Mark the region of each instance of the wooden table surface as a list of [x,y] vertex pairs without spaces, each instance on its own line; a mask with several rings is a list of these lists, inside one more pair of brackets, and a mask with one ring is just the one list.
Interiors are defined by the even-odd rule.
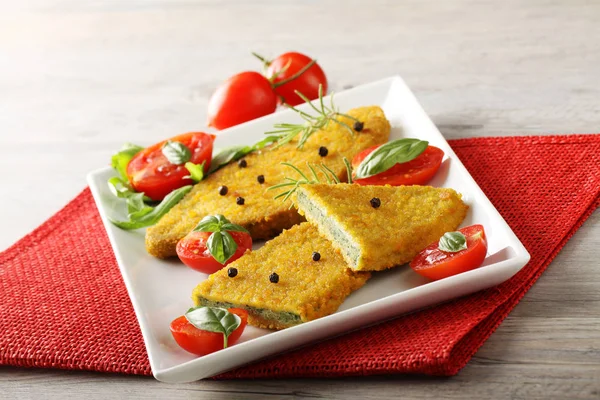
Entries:
[[[402,75],[446,138],[600,131],[600,1],[371,1],[276,1],[108,0],[100,1],[54,0],[36,2],[0,1],[0,169],[2,173],[0,249],[5,248],[49,217],[85,186],[85,173],[107,163],[111,153],[126,141],[146,143],[205,126],[207,99],[217,84],[235,72],[259,67],[250,54],[251,50],[271,56],[290,50],[300,50],[318,58],[335,90],[397,74]],[[163,384],[150,378],[92,373],[0,368],[0,390],[2,398],[153,398],[268,399],[303,397],[347,399],[418,398],[600,398],[600,280],[598,272],[600,253],[600,215],[596,212],[571,240],[542,277],[462,372],[453,378],[391,377],[309,380],[205,381],[182,385]]]

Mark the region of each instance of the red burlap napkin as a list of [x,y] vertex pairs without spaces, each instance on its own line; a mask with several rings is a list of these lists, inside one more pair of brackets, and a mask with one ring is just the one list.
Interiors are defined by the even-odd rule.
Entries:
[[[512,279],[496,287],[429,309],[361,330],[223,374],[221,378],[313,377],[405,373],[454,375],[462,368],[537,279],[566,242],[600,203],[600,135],[573,135],[569,136],[467,139],[450,141],[452,146],[469,171],[532,255],[530,263]],[[111,249],[89,190],[86,189],[63,209],[38,228],[0,255],[0,365],[88,370],[147,375],[151,373],[141,334]]]

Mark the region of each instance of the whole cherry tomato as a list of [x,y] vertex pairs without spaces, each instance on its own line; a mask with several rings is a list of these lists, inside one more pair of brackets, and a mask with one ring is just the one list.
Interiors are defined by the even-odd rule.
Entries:
[[[131,185],[136,191],[145,193],[145,195],[156,201],[162,200],[170,192],[183,186],[193,184],[193,180],[184,177],[191,175],[183,164],[177,165],[170,162],[161,150],[167,139],[144,149],[135,155],[128,164],[126,170]],[[168,140],[172,142],[178,142],[184,145],[190,150],[191,156],[189,161],[195,164],[204,164],[204,173],[209,172],[215,136],[201,132],[193,132],[175,136]]]
[[[367,178],[355,179],[354,183],[361,185],[389,185],[393,186],[408,185],[421,185],[425,184],[432,179],[440,167],[444,154],[442,150],[434,146],[428,146],[424,152],[411,161],[397,164],[385,171],[373,176]],[[365,158],[380,145],[376,145],[357,154],[352,161],[352,167],[355,170]]]
[[417,255],[410,263],[411,268],[417,273],[433,280],[437,280],[471,270],[480,266],[483,262],[487,253],[487,243],[485,233],[482,225],[473,225],[459,230],[466,238],[466,242],[467,248],[456,252],[447,252],[439,249],[438,242],[433,243]]
[[184,264],[193,269],[207,274],[211,274],[221,269],[225,266],[241,257],[247,250],[252,248],[252,238],[247,232],[229,232],[238,246],[233,256],[227,260],[224,264],[219,263],[212,255],[207,247],[207,241],[212,232],[208,232],[192,231],[179,241],[176,247],[177,255]]
[[[218,332],[212,332],[199,329],[190,323],[185,316],[180,316],[171,322],[170,327],[171,333],[178,345],[188,352],[201,356],[209,354],[219,350],[223,349],[224,345],[223,334]],[[237,308],[231,308],[227,310],[237,315],[241,318],[240,326],[230,334],[227,340],[229,345],[235,344],[242,334],[247,324],[248,316],[248,311]]]
[[233,76],[220,85],[210,99],[208,106],[208,125],[220,130],[270,114],[274,112],[278,103],[278,99],[273,89],[269,80],[259,73],[250,71],[246,71]]
[[295,52],[287,52],[268,62],[267,75],[272,81],[275,91],[283,100],[287,104],[294,106],[304,103],[304,100],[295,93],[296,89],[311,100],[317,99],[319,92],[319,86],[323,85],[323,94],[327,94],[327,79],[324,72],[316,62],[306,70],[302,74],[286,83],[281,83],[287,81],[295,75],[301,72],[313,59],[303,54]]

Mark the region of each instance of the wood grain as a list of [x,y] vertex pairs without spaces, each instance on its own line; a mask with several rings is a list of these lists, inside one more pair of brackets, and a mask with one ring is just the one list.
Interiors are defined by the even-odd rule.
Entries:
[[[600,131],[600,1],[489,1],[343,1],[186,1],[182,0],[106,1],[49,0],[24,3],[0,0],[0,167],[2,171],[0,248],[5,248],[49,217],[85,186],[84,174],[106,163],[112,151],[126,141],[149,143],[175,133],[204,128],[207,99],[219,81],[236,72],[259,67],[248,53],[252,50],[271,56],[293,48],[318,57],[335,90],[401,73],[446,138],[547,133],[594,132]],[[392,398],[529,399],[600,398],[600,281],[597,270],[600,253],[600,217],[596,212],[564,249],[535,286],[460,374],[448,379],[409,376],[321,380],[204,381],[185,385],[167,385],[148,378],[78,372],[0,368],[0,390],[9,398],[139,398],[277,399],[282,398],[372,399]]]

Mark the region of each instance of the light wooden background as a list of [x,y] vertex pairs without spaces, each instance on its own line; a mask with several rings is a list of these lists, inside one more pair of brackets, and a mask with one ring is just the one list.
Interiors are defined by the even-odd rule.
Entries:
[[[110,154],[126,140],[147,144],[171,135],[204,127],[207,98],[218,83],[235,72],[259,67],[248,53],[253,50],[269,56],[296,49],[318,58],[335,90],[401,73],[446,138],[545,133],[600,132],[600,1],[370,1],[305,1],[61,0],[30,2],[0,0],[0,249],[5,248],[50,216],[83,188],[85,173],[108,163]],[[229,399],[328,398],[343,399],[424,398],[524,398],[600,398],[600,282],[598,264],[600,253],[600,216],[596,212],[574,237],[516,309],[459,375],[452,378],[388,377],[318,380],[206,381],[183,385],[166,385],[149,378],[88,373],[0,368],[0,398],[192,398]]]

